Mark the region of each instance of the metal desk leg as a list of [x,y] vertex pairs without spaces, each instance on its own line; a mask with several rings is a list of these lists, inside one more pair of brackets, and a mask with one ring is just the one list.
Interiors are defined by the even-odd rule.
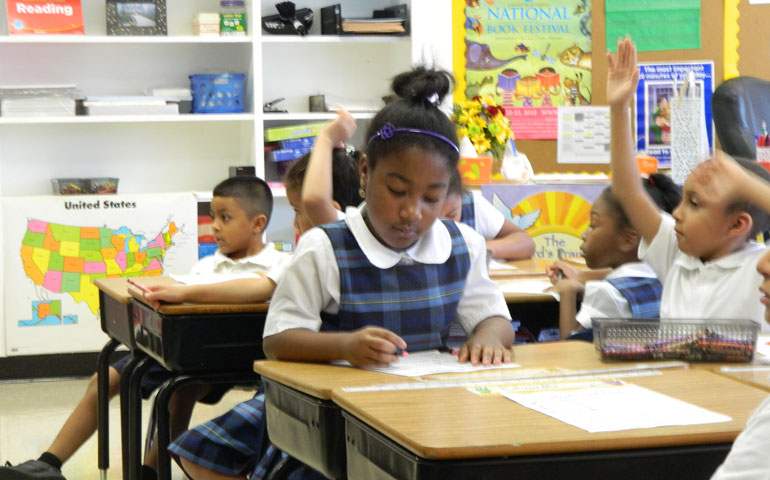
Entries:
[[137,350],[132,351],[133,358],[126,364],[121,376],[120,391],[120,414],[121,436],[122,468],[122,478],[128,480],[129,478],[129,466],[130,462],[129,453],[130,396],[130,382],[132,374],[137,364],[147,356],[144,353]]
[[277,462],[275,466],[273,467],[265,478],[265,480],[282,480],[287,479],[289,475],[303,465],[300,461],[290,456],[286,456]]
[[114,339],[110,339],[100,352],[97,361],[97,427],[98,449],[98,467],[100,471],[100,476],[102,480],[106,480],[109,467],[109,376],[109,358],[116,348],[121,343]]
[[156,364],[152,358],[146,356],[140,359],[131,373],[129,382],[128,401],[129,418],[127,423],[128,427],[128,440],[127,445],[124,445],[124,456],[126,456],[126,447],[128,450],[127,454],[128,460],[128,473],[127,480],[140,480],[142,459],[141,450],[141,405],[142,401],[141,394],[141,381],[144,374],[150,367]]

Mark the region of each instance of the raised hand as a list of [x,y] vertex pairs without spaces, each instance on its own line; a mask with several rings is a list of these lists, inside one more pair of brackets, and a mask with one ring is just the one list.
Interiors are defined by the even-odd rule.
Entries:
[[344,142],[350,139],[356,131],[357,127],[356,122],[352,115],[343,108],[338,106],[337,112],[337,118],[328,124],[319,132],[319,136],[325,136],[333,147],[344,147]]
[[636,89],[639,76],[639,72],[637,64],[637,54],[635,45],[628,36],[627,38],[618,40],[616,57],[608,52],[607,56],[608,64],[607,89],[607,102],[612,106],[627,106],[631,100]]

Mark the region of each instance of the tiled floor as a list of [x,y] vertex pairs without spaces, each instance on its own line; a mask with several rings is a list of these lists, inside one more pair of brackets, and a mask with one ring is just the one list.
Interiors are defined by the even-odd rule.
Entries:
[[[6,383],[0,383],[0,462],[10,461],[14,464],[39,456],[48,446],[86,389],[87,379]],[[83,480],[98,479],[96,434],[63,466],[63,474],[70,480]],[[119,480],[121,476],[120,434],[119,421],[119,402],[117,398],[112,401],[110,408],[110,468],[108,474],[109,480]],[[191,425],[197,424],[222,413],[237,403],[253,396],[253,391],[231,390],[219,404],[212,406],[199,404],[194,411]],[[143,406],[143,427],[146,428],[151,403],[146,402]],[[174,464],[173,479],[186,478]]]

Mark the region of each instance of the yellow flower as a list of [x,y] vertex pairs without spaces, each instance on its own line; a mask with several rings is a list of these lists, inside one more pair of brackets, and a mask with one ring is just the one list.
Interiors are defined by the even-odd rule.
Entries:
[[459,139],[461,139],[468,136],[468,129],[464,127],[461,127],[457,129],[457,134]]
[[[457,133],[460,138],[468,137],[478,153],[492,151],[496,155],[501,154],[508,140],[513,137],[508,120],[504,115],[502,110],[495,102],[493,96],[487,96],[477,100],[469,100],[461,104],[455,104],[452,119],[456,123]],[[494,112],[494,117],[489,113]]]
[[472,136],[471,135],[470,139],[475,148],[478,153],[483,153],[491,148],[491,144],[489,140],[484,134]]

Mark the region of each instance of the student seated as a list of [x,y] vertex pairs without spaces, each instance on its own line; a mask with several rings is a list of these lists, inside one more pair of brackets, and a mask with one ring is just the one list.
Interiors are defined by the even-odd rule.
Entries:
[[639,258],[651,266],[663,284],[660,312],[661,318],[741,318],[760,322],[763,315],[757,288],[762,279],[754,267],[765,251],[765,246],[752,240],[757,234],[767,229],[770,206],[770,174],[755,162],[733,159],[720,152],[696,168],[687,178],[682,191],[682,201],[670,215],[661,212],[639,183],[628,107],[636,90],[638,74],[635,45],[627,38],[618,42],[617,59],[608,54],[607,98],[610,105],[611,139],[612,193],[619,201],[631,224],[641,237]]
[[[612,269],[608,272],[603,272],[602,279],[581,280],[581,275],[565,261],[555,262],[546,269],[556,292],[560,294],[559,315],[560,337],[564,339],[579,328],[591,329],[591,317],[648,318],[659,318],[660,298],[662,287],[653,270],[638,259],[639,233],[631,226],[618,201],[609,187],[603,191],[592,205],[589,226],[582,234],[583,242],[580,249],[590,269]],[[661,210],[670,213],[681,200],[680,190],[667,175],[654,174],[642,181],[645,189]],[[581,309],[575,314],[577,299],[582,295]]]
[[[770,446],[770,396],[762,402],[749,419],[744,430],[735,440],[727,457],[711,478],[711,480],[757,480],[770,478],[770,457],[768,453]],[[763,278],[760,288],[761,295],[761,302],[764,306],[765,310],[764,316],[765,322],[770,323],[770,251],[762,256],[756,266],[757,271]]]
[[[224,414],[186,431],[175,440],[169,448],[171,454],[188,476],[195,479],[243,478],[253,470],[261,458],[268,464],[277,456],[277,450],[269,444],[262,419],[264,395],[261,391],[253,399],[243,402]],[[357,165],[346,149],[326,147],[318,143],[314,147],[314,152],[320,148],[327,150],[323,155],[325,168],[315,169],[314,180],[322,183],[324,178],[330,178],[332,190],[319,210],[334,215],[329,221],[345,218],[343,209],[359,204]],[[295,211],[294,225],[298,239],[315,225],[307,212],[303,199],[314,160],[318,155],[306,154],[295,162],[285,176],[284,181],[288,201]]]
[[[262,243],[262,233],[268,222],[272,209],[272,195],[266,183],[255,177],[236,177],[225,180],[214,188],[212,203],[213,231],[219,248],[215,254],[200,260],[192,269],[193,274],[258,272],[264,274],[264,278],[247,280],[248,300],[253,301],[267,300],[282,276],[290,258],[287,254],[276,251],[273,245]],[[40,479],[61,480],[65,478],[61,472],[62,466],[96,430],[97,384],[95,374],[90,381],[85,394],[58,433],[50,447],[36,460],[30,460],[16,466],[0,467],[0,479]],[[173,436],[186,428],[195,402],[198,398],[207,403],[217,403],[227,388],[201,389],[181,389],[174,395],[171,405]],[[152,301],[226,301],[234,295],[226,289],[217,289],[210,285],[205,287],[221,292],[222,297],[190,287],[153,287],[158,293],[145,295]],[[142,378],[142,396],[148,398],[153,390],[171,377],[163,367],[154,366]],[[131,357],[127,355],[109,367],[109,399],[119,394],[121,372]],[[154,478],[158,452],[153,448],[145,459],[142,474],[143,479]]]
[[477,191],[470,192],[463,189],[462,181],[459,171],[453,171],[451,177],[446,200],[440,216],[468,225],[486,239],[486,249],[491,252],[492,258],[507,260],[516,260],[529,258],[535,253],[535,246],[534,242],[527,232],[509,221],[488,201]]

